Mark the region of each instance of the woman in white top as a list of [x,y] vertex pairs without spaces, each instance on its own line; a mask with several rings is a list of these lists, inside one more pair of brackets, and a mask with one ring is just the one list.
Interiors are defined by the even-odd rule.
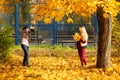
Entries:
[[79,30],[80,32],[81,38],[77,43],[77,47],[80,59],[82,66],[87,65],[85,54],[85,50],[87,45],[88,37],[88,35],[86,30],[84,26],[80,27],[79,26]]
[[21,47],[22,48],[24,52],[23,65],[24,66],[28,66],[29,68],[29,60],[28,62],[29,56],[29,43],[31,32],[31,31],[29,27],[24,27],[22,30],[20,37]]

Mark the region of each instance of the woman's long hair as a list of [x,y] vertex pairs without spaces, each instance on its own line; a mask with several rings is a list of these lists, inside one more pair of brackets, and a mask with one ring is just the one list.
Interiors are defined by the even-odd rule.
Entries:
[[84,26],[80,27],[79,26],[80,35],[81,33],[81,38],[83,41],[87,41],[88,39],[88,35],[86,30]]
[[24,30],[28,28],[30,28],[26,26],[21,29]]

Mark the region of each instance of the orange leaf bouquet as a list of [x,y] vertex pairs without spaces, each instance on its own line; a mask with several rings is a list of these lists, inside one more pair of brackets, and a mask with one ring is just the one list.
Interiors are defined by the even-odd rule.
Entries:
[[81,38],[80,34],[79,33],[75,33],[73,36],[73,38],[75,41],[79,41]]

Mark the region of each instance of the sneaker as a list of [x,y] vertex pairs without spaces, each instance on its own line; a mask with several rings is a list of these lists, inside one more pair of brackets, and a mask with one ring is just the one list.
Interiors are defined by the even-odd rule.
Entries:
[[25,65],[28,67],[30,67],[30,65]]
[[25,64],[22,65],[25,66]]

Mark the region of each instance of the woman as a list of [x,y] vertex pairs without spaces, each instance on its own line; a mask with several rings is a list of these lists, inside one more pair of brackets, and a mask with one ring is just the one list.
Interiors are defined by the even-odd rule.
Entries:
[[28,62],[29,58],[29,43],[30,39],[31,31],[28,27],[24,27],[22,30],[20,37],[21,47],[22,48],[24,52],[23,65],[24,66],[29,66],[27,67],[31,66],[29,64],[29,60]]
[[82,66],[87,65],[86,61],[85,52],[87,44],[88,39],[88,35],[86,30],[84,26],[80,27],[79,26],[80,36],[81,34],[81,38],[78,42],[77,40],[77,47],[80,59]]

